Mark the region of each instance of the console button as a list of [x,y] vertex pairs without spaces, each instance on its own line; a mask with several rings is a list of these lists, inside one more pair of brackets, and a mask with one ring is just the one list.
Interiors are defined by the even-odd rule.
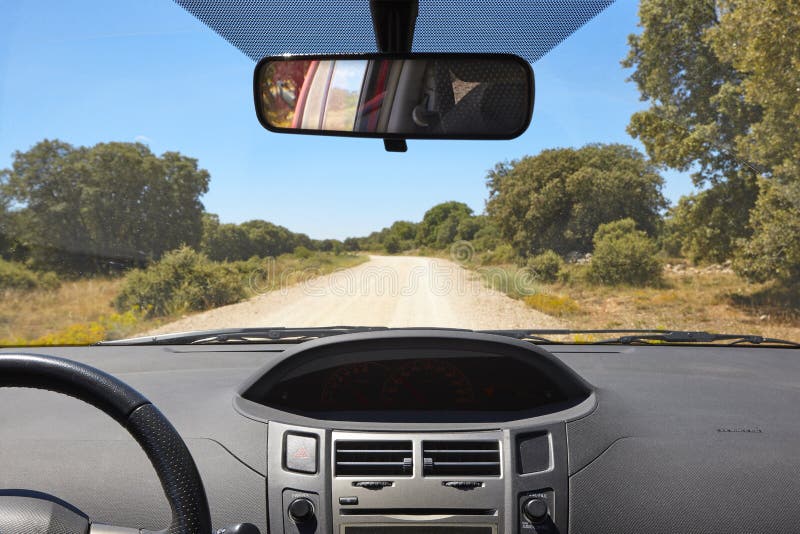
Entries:
[[345,497],[339,497],[339,504],[342,505],[358,505],[359,500],[357,496],[347,496]]
[[287,470],[312,474],[317,472],[317,437],[315,436],[288,433],[285,435],[284,464]]

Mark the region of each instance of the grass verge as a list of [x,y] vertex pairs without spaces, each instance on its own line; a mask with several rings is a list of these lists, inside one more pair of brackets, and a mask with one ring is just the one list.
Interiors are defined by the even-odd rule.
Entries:
[[[489,268],[472,266],[482,275],[485,284],[524,302],[529,306],[544,313],[561,318],[573,329],[648,329],[699,330],[724,333],[751,334],[800,341],[800,295],[769,284],[750,284],[733,273],[701,271],[689,274],[665,272],[663,283],[654,287],[608,286],[593,284],[586,280],[581,266],[568,265],[556,283],[519,283],[526,278],[517,266],[503,265]],[[608,336],[582,336],[574,341],[587,342]]]
[[[138,332],[152,329],[177,318],[187,310],[175,310],[170,315],[148,318],[142,309],[116,310],[113,303],[125,284],[125,277],[109,278],[98,277],[62,282],[56,289],[9,289],[0,291],[0,346],[79,345],[91,344],[101,340],[128,337]],[[244,286],[243,299],[369,261],[367,257],[347,254],[314,253],[306,258],[288,254],[277,258],[235,263],[234,269],[241,274],[241,282]]]

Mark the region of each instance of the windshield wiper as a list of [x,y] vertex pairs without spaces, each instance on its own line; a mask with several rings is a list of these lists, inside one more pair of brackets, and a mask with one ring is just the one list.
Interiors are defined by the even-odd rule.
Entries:
[[174,345],[201,344],[236,344],[259,343],[298,343],[312,339],[337,335],[361,332],[367,332],[389,330],[387,327],[349,326],[335,326],[329,327],[290,328],[284,327],[249,328],[234,328],[177,333],[124,339],[111,341],[101,341],[95,345]]
[[730,341],[729,345],[751,344],[756,345],[768,344],[800,347],[800,343],[786,340],[747,334],[722,334],[699,331],[671,331],[657,334],[636,334],[598,341],[597,344],[631,344],[640,343],[647,344],[670,343],[682,344],[695,343],[713,343],[721,341]]
[[[450,331],[455,330],[470,332],[470,330],[447,328],[395,328],[371,326],[334,326],[326,327],[291,328],[283,327],[247,328],[235,328],[199,331],[159,335],[100,342],[96,345],[170,345],[298,343],[319,338],[353,333],[395,330],[439,330]],[[562,336],[578,334],[628,334],[623,336],[596,341],[588,341],[587,344],[603,344],[712,343],[722,341],[731,341],[730,345],[747,344],[758,345],[767,344],[800,347],[800,343],[754,335],[720,334],[701,332],[661,330],[602,329],[586,330],[556,329],[511,329],[509,330],[475,330],[474,332],[505,336],[540,345],[574,343],[574,341],[560,341],[544,336]]]
[[648,344],[671,343],[681,344],[698,343],[713,343],[721,341],[730,341],[729,345],[736,345],[745,344],[760,345],[764,344],[800,347],[800,343],[791,341],[754,335],[730,334],[721,334],[698,331],[684,331],[653,329],[645,330],[615,329],[592,329],[582,330],[560,329],[519,329],[515,330],[484,330],[480,332],[506,336],[537,344],[564,344],[565,342],[551,339],[543,336],[554,335],[595,334],[628,334],[613,338],[587,342],[589,344]]

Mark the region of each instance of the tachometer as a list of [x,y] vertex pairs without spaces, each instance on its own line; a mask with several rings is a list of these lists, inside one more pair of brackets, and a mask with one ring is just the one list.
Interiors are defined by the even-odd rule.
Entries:
[[380,409],[377,405],[380,401],[382,383],[386,380],[387,369],[383,366],[373,362],[363,362],[344,365],[334,368],[324,381],[320,398],[326,409],[332,410],[341,409],[349,410],[354,409]]
[[455,409],[474,403],[474,392],[470,380],[457,366],[440,359],[418,359],[407,361],[388,377],[383,388],[383,403],[388,409],[403,410],[442,410]]

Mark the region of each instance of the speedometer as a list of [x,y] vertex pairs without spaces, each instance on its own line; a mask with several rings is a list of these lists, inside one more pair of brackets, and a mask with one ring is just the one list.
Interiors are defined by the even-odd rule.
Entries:
[[373,362],[365,362],[344,365],[334,368],[324,381],[320,399],[327,409],[333,410],[342,409],[346,410],[377,409],[381,393],[381,387],[386,378],[387,371],[385,367]]
[[382,396],[383,404],[390,409],[401,410],[444,410],[461,408],[474,402],[474,391],[471,383],[464,373],[456,366],[442,359],[418,359],[407,361],[393,372],[384,383]]

